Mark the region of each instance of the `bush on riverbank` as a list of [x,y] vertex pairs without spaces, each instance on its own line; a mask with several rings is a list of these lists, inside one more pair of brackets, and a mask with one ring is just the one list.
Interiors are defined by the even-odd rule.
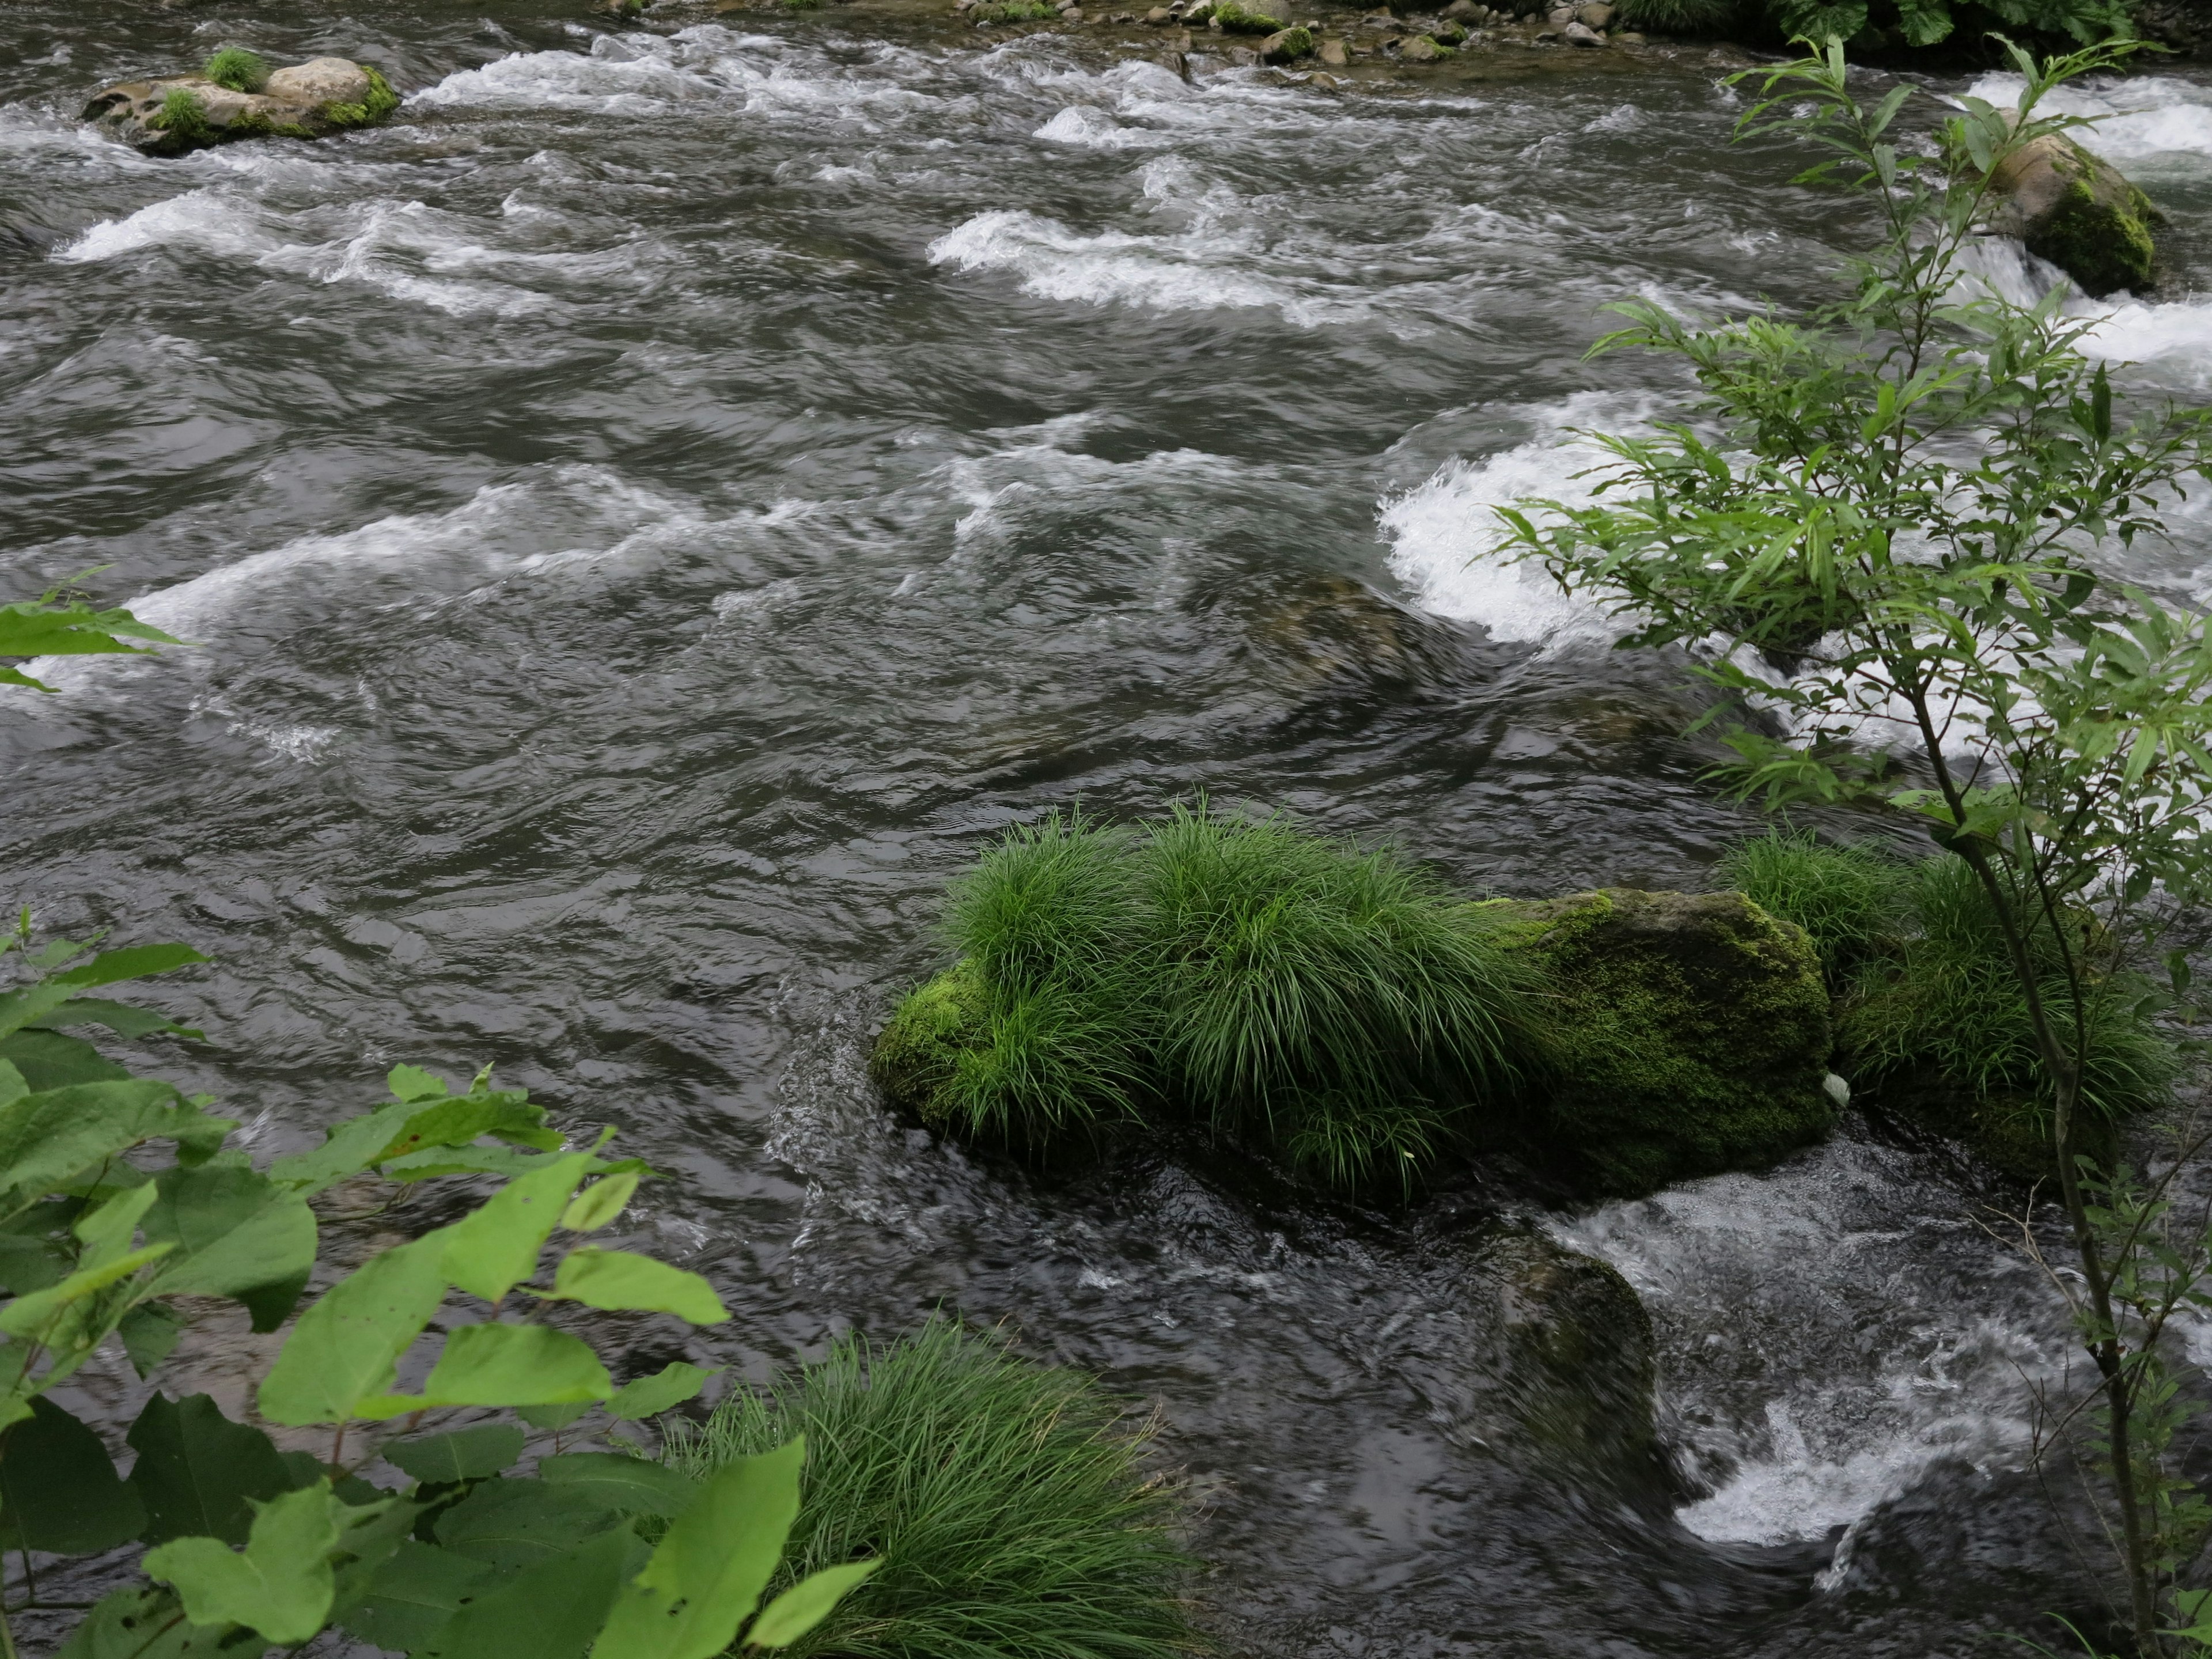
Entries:
[[1195,1647],[1180,1598],[1190,1566],[1175,1537],[1182,1507],[1177,1488],[1145,1471],[1149,1432],[1080,1373],[1028,1364],[996,1340],[939,1320],[912,1337],[880,1347],[848,1338],[823,1360],[780,1377],[768,1389],[737,1389],[698,1428],[671,1422],[666,1459],[695,1477],[805,1436],[808,1453],[803,1501],[771,1593],[817,1569],[863,1558],[880,1563],[867,1582],[790,1653],[859,1659],[1170,1659]]
[[1973,51],[1991,31],[2024,39],[2085,44],[2130,33],[2133,0],[1618,0],[1619,20],[1624,27],[1668,33],[1770,37],[1776,42],[1837,36],[1856,54],[1921,51],[1941,46]]

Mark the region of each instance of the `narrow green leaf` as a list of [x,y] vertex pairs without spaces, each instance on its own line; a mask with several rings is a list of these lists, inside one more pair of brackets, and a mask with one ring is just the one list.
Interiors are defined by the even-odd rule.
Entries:
[[154,1011],[100,999],[78,997],[64,1002],[50,1013],[26,1022],[26,1029],[49,1029],[89,1024],[102,1025],[122,1037],[134,1039],[151,1035],[175,1036],[204,1041],[204,1033],[197,1029],[185,1027]]
[[132,1274],[142,1267],[167,1255],[173,1246],[159,1243],[139,1249],[97,1267],[81,1270],[47,1289],[21,1297],[0,1310],[0,1331],[14,1337],[44,1332],[49,1323],[75,1304]]
[[511,1182],[448,1231],[443,1270],[452,1285],[495,1304],[518,1283],[535,1273],[539,1252],[557,1224],[570,1195],[592,1161],[587,1152],[559,1157]]
[[621,1214],[634,1195],[641,1178],[635,1172],[607,1176],[592,1183],[576,1196],[562,1217],[561,1226],[572,1231],[590,1232],[609,1224]]
[[670,1313],[697,1326],[724,1322],[731,1316],[704,1278],[635,1253],[586,1247],[573,1250],[559,1265],[550,1299],[572,1300],[605,1310]]
[[514,1465],[520,1457],[526,1440],[523,1430],[512,1425],[487,1424],[435,1435],[387,1442],[378,1449],[385,1459],[419,1482],[441,1483],[472,1480],[496,1474]]
[[414,1650],[414,1659],[582,1659],[645,1546],[627,1528],[605,1531],[566,1553],[526,1570],[462,1607],[443,1629]]
[[608,1400],[615,1391],[604,1366],[590,1346],[573,1334],[543,1326],[487,1323],[459,1328],[452,1332],[419,1396],[386,1395],[356,1402],[356,1415],[386,1419],[416,1410],[457,1406],[532,1406]]
[[537,1477],[549,1486],[580,1490],[613,1510],[672,1518],[686,1510],[697,1496],[700,1483],[664,1464],[622,1453],[577,1453],[550,1455],[539,1460]]
[[610,1414],[619,1419],[637,1419],[650,1417],[696,1397],[710,1378],[720,1373],[721,1367],[710,1370],[678,1360],[653,1374],[623,1385],[607,1404]]
[[880,1561],[870,1560],[824,1568],[793,1584],[771,1601],[746,1633],[747,1647],[783,1648],[810,1632],[829,1615],[844,1596],[881,1566]]
[[231,1545],[246,1541],[253,1515],[248,1501],[270,1499],[301,1485],[264,1432],[227,1419],[210,1397],[202,1393],[173,1403],[157,1393],[149,1400],[128,1433],[128,1441],[138,1454],[128,1482],[143,1501],[146,1516],[143,1539],[155,1544],[185,1535],[209,1535]]
[[384,1251],[325,1293],[301,1318],[258,1390],[261,1415],[286,1425],[344,1422],[363,1400],[386,1393],[395,1377],[397,1360],[413,1342],[444,1300],[446,1285],[440,1265],[446,1242],[443,1232],[434,1232],[412,1243]]
[[799,1480],[805,1457],[804,1439],[796,1439],[772,1453],[732,1461],[705,1482],[698,1499],[673,1522],[643,1571],[624,1589],[592,1651],[592,1659],[713,1659],[732,1643],[775,1569],[798,1508]]
[[256,1508],[243,1553],[211,1537],[180,1537],[147,1553],[142,1565],[150,1578],[172,1583],[194,1623],[245,1625],[280,1646],[305,1643],[320,1631],[331,1604],[335,1582],[330,1556],[339,1542],[338,1502],[325,1485],[284,1494]]
[[98,1434],[47,1398],[30,1401],[30,1413],[0,1437],[0,1549],[33,1549],[64,1554],[82,1554],[104,1551],[138,1535],[147,1519],[140,1495],[119,1478]]

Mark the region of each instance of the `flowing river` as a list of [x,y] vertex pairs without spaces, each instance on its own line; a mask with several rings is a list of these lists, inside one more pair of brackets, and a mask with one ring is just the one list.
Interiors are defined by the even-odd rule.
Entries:
[[[1059,32],[989,42],[933,22],[732,12],[622,33],[564,6],[184,7],[16,0],[0,23],[0,544],[10,599],[74,574],[198,647],[148,665],[64,665],[57,696],[6,694],[6,894],[52,928],[192,942],[216,960],[153,994],[210,1037],[165,1067],[246,1116],[259,1151],[303,1145],[404,1058],[464,1076],[483,1063],[663,1169],[642,1232],[658,1253],[710,1274],[738,1317],[688,1352],[757,1376],[853,1328],[890,1337],[945,1304],[1158,1405],[1164,1453],[1198,1490],[1202,1622],[1232,1654],[1292,1656],[1966,1655],[2087,1593],[2032,1465],[2030,1394],[2063,1365],[2063,1322],[2039,1277],[1978,1224],[1985,1194],[1950,1163],[1853,1127],[1786,1165],[1592,1211],[1470,1183],[1393,1217],[1285,1200],[1191,1151],[1050,1181],[966,1155],[888,1115],[864,1079],[866,1040],[896,991],[933,967],[937,895],[982,838],[1055,802],[1133,817],[1199,789],[1289,806],[1328,830],[1395,840],[1462,885],[1533,896],[1599,884],[1694,886],[1747,817],[1716,797],[1674,666],[1609,649],[1605,621],[1484,560],[1491,502],[1576,489],[1570,428],[1627,424],[1680,406],[1674,369],[1628,356],[1585,363],[1606,301],[1638,294],[1693,310],[1815,301],[1860,222],[1784,145],[1727,142],[1745,103],[1720,52],[1502,52],[1447,73],[1322,88],[1212,59],[1185,79],[1146,53]],[[1500,1237],[1531,1226],[1620,1267],[1654,1318],[1668,1490],[1631,1493],[1514,1443],[1474,1292]],[[332,52],[385,64],[408,101],[381,131],[147,160],[74,125],[89,90],[239,42],[283,60]],[[2095,341],[2140,386],[2212,389],[2212,76],[2187,67],[2081,95],[2115,114],[2094,139],[2166,208],[2173,280],[2153,301],[2118,301]],[[2142,572],[2175,598],[2212,598],[2212,529],[2188,514]],[[119,1413],[143,1395],[119,1364],[80,1393]]]

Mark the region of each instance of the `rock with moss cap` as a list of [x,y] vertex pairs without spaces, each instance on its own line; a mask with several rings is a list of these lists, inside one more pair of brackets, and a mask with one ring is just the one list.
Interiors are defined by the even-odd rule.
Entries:
[[238,78],[216,69],[220,80],[205,72],[122,82],[103,88],[86,106],[82,118],[150,155],[173,155],[243,138],[271,136],[310,138],[383,122],[399,106],[399,98],[377,69],[341,58],[324,58],[272,70],[257,92],[223,83]]
[[1535,955],[1552,988],[1551,1075],[1528,1129],[1541,1155],[1601,1193],[1636,1196],[1680,1180],[1763,1165],[1827,1133],[1835,1106],[1824,1086],[1832,1043],[1829,1003],[1818,957],[1806,933],[1735,893],[1697,895],[1609,889],[1546,902],[1492,901],[1481,907],[1515,946]]
[[2029,142],[2002,161],[1990,173],[1990,191],[1998,200],[1990,221],[1992,229],[2021,238],[2031,252],[2057,265],[2092,297],[2124,289],[2141,292],[2155,286],[2154,230],[2165,218],[2143,193],[2121,173],[2063,134],[2049,134]]

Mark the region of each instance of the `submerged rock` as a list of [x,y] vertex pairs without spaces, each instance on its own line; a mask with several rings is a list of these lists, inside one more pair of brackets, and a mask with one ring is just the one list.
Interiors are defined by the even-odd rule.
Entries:
[[241,92],[197,74],[121,82],[102,89],[86,106],[82,117],[149,155],[173,155],[242,138],[274,136],[309,138],[382,122],[401,102],[379,70],[346,59],[325,57],[272,71],[260,92]]
[[1555,999],[1550,1029],[1553,1073],[1533,1130],[1544,1152],[1608,1194],[1635,1196],[1683,1179],[1761,1165],[1825,1135],[1833,1121],[1834,1104],[1824,1087],[1832,1042],[1829,1001],[1817,956],[1803,930],[1771,916],[1740,893],[1695,895],[1610,889],[1544,902],[1492,901],[1485,905],[1516,946],[1536,954]]
[[1489,1265],[1500,1274],[1502,1370],[1518,1425],[1539,1445],[1580,1462],[1611,1467],[1640,1485],[1665,1479],[1655,1415],[1656,1343],[1651,1321],[1632,1286],[1609,1264],[1565,1248],[1540,1233],[1510,1235],[1493,1252]]
[[2164,217],[2143,193],[2121,173],[2062,133],[2033,139],[2003,161],[1990,174],[1990,189],[2000,199],[1990,222],[1993,230],[2021,238],[2031,252],[2063,270],[2088,295],[2099,297],[2123,289],[2139,291],[2155,286],[2153,228],[2163,224]]

